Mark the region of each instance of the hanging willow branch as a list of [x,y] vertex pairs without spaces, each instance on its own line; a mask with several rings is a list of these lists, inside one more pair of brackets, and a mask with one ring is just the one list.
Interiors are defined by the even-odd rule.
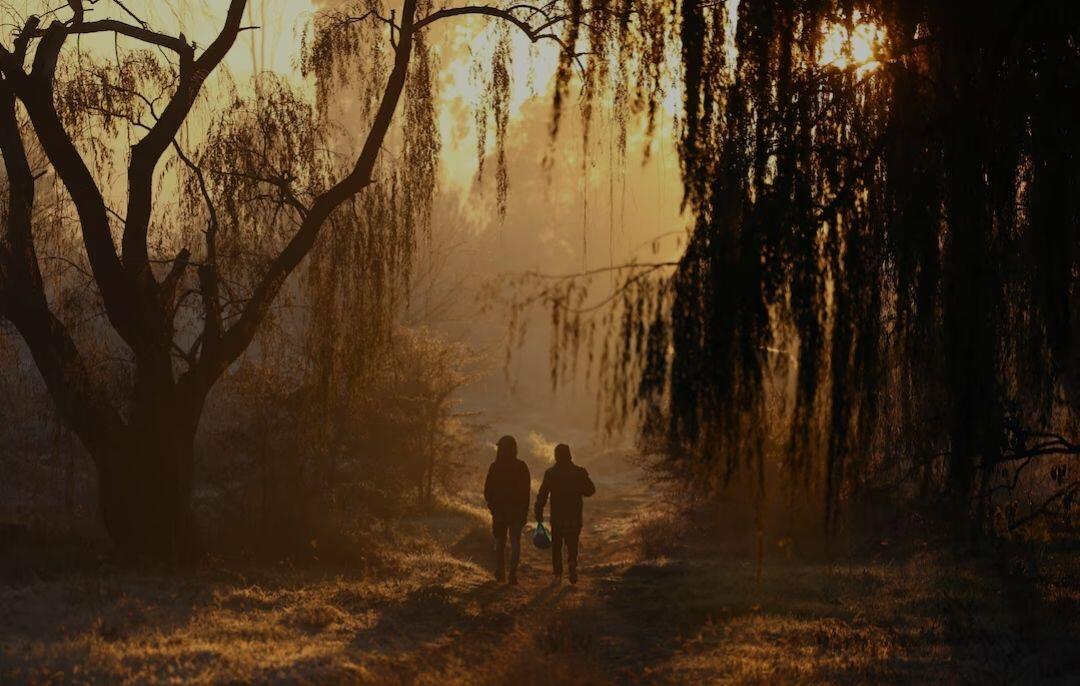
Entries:
[[[976,493],[992,485],[995,464],[1036,454],[1059,461],[1075,455],[1066,439],[1080,425],[1080,177],[1073,168],[1080,157],[1080,131],[1065,113],[1080,90],[1080,10],[1066,3],[964,3],[859,1],[706,3],[682,0],[676,24],[683,97],[679,148],[687,208],[695,220],[690,242],[675,272],[649,281],[630,280],[601,322],[603,364],[615,369],[609,412],[618,419],[628,406],[640,421],[647,444],[659,447],[669,468],[709,487],[740,471],[763,473],[765,427],[786,426],[784,478],[822,490],[827,526],[836,526],[841,505],[873,474],[901,475],[925,454],[943,454],[944,489],[956,522],[968,522]],[[565,285],[558,292],[539,290],[552,313],[556,341],[571,341],[590,326],[572,317],[577,291]],[[1018,453],[1005,440],[1010,422],[1045,428],[1046,440]],[[790,350],[789,363],[777,364],[768,350]]]

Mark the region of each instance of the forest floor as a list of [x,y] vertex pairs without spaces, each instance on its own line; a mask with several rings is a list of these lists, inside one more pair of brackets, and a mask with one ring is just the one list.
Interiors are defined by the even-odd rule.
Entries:
[[[1043,546],[1038,553],[958,554],[932,546],[864,553],[832,562],[769,558],[758,578],[756,564],[694,539],[673,547],[670,540],[654,541],[669,554],[643,556],[638,522],[654,503],[635,474],[598,476],[598,494],[585,505],[589,523],[582,537],[582,578],[577,586],[552,584],[547,554],[524,544],[520,586],[497,585],[488,572],[489,538],[480,511],[464,507],[428,518],[428,540],[401,551],[386,569],[368,574],[330,574],[324,571],[206,564],[182,574],[115,568],[93,555],[60,549],[0,560],[0,683],[215,683],[530,684],[1079,683],[1080,552],[1073,546]],[[651,536],[676,537],[654,526]]]

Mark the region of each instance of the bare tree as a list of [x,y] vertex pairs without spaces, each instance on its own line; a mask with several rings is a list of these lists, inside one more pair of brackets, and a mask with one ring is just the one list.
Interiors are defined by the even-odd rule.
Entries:
[[[59,412],[95,461],[103,521],[116,546],[130,553],[177,559],[192,550],[190,506],[194,441],[208,393],[229,366],[248,349],[288,277],[307,256],[332,215],[373,183],[373,172],[410,75],[410,63],[424,49],[421,31],[443,19],[473,14],[503,20],[535,42],[546,38],[561,44],[566,64],[581,58],[572,51],[584,10],[544,6],[430,8],[410,0],[388,15],[378,6],[327,22],[328,32],[368,22],[391,43],[390,70],[383,72],[360,148],[342,174],[301,191],[292,176],[208,167],[209,161],[229,163],[210,154],[198,159],[185,153],[179,141],[210,75],[218,69],[242,32],[247,0],[230,0],[219,33],[204,49],[180,35],[158,33],[143,22],[87,18],[82,3],[74,2],[45,28],[37,17],[30,17],[8,46],[0,46],[0,144],[7,176],[5,230],[0,249],[0,315],[13,325],[28,347]],[[39,145],[74,206],[89,268],[109,324],[130,351],[132,361],[131,383],[123,402],[116,402],[95,377],[68,326],[52,307],[36,244],[35,201],[39,177],[28,160],[28,147]],[[257,262],[259,269],[247,295],[235,295],[224,274],[237,251],[222,252],[219,243],[225,218],[215,208],[214,194],[230,190],[224,179],[241,177],[295,220],[272,254]],[[101,85],[112,98],[63,100],[62,56],[75,35],[104,34],[145,47],[143,71],[158,74],[164,93],[159,99],[137,92],[138,79]],[[79,108],[126,119],[142,133],[130,148],[126,166],[126,210],[122,215],[107,206],[107,188],[97,179],[68,123]],[[184,229],[174,256],[153,256],[148,238],[160,199],[153,179],[170,151],[190,170],[197,191],[208,205],[205,230]],[[122,95],[145,109],[151,117],[149,124],[114,103]],[[551,30],[568,19],[574,28],[566,38]]]

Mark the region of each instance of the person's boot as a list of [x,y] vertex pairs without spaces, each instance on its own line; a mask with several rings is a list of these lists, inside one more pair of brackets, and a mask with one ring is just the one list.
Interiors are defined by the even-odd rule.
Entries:
[[573,564],[569,566],[569,576],[568,576],[570,584],[576,584],[578,580],[578,577],[576,565]]
[[513,586],[518,584],[517,571],[516,569],[511,569],[508,580],[508,584]]
[[505,578],[505,570],[501,565],[496,568],[495,573],[495,578],[497,582],[503,582]]

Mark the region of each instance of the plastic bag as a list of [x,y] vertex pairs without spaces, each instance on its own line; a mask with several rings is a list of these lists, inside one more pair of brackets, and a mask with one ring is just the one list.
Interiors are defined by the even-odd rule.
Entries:
[[533,542],[536,547],[542,549],[549,549],[552,545],[551,537],[548,531],[541,522],[537,522],[537,525],[533,535]]

